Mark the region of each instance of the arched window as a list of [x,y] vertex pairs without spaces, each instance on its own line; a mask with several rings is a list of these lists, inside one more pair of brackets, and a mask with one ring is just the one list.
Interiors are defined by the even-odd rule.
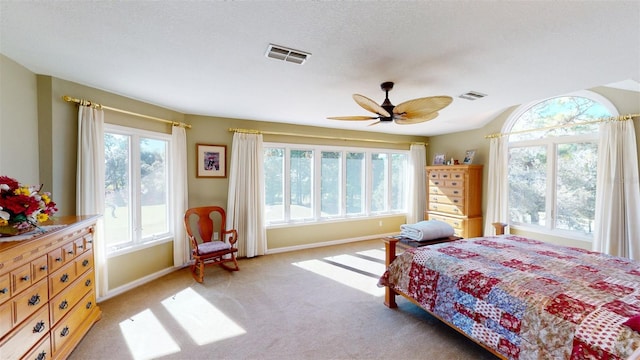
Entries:
[[508,140],[508,152],[509,214],[511,226],[537,232],[545,232],[572,238],[591,240],[594,229],[597,161],[598,155],[598,125],[596,120],[613,116],[619,114],[614,106],[606,99],[592,92],[584,91],[576,94],[555,97],[523,106],[510,117],[502,131],[510,134]]

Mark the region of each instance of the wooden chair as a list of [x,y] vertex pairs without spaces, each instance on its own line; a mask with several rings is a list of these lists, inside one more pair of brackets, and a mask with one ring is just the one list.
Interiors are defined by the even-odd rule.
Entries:
[[[184,224],[191,244],[192,254],[194,262],[191,268],[192,273],[195,280],[202,283],[204,278],[204,269],[205,265],[219,265],[223,268],[229,271],[238,271],[239,269],[235,254],[238,250],[235,245],[237,240],[237,231],[234,229],[226,230],[226,214],[223,208],[216,206],[189,208],[184,215]],[[220,236],[214,239],[214,234],[218,234]],[[192,216],[197,216],[197,220],[192,219]],[[226,264],[233,263],[233,267]],[[214,231],[220,229],[218,233]]]

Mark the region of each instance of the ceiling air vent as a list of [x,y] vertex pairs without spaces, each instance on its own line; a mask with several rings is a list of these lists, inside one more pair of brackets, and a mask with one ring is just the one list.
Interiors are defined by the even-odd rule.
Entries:
[[272,44],[269,44],[266,54],[267,57],[297,64],[302,64],[306,61],[307,57],[312,54],[305,52],[284,47]]
[[488,95],[478,92],[474,91],[470,91],[468,92],[463,94],[458,97],[469,100],[476,100],[484,97]]

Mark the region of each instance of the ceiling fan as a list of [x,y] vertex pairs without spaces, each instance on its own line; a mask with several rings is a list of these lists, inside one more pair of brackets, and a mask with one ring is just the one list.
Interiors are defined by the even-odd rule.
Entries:
[[336,120],[359,121],[379,119],[370,125],[375,125],[381,122],[388,122],[395,121],[395,123],[404,125],[409,124],[415,124],[435,119],[438,115],[438,111],[449,105],[453,99],[448,96],[438,96],[418,98],[401,103],[395,106],[391,103],[388,97],[389,91],[393,89],[394,82],[382,82],[381,89],[386,92],[386,97],[381,106],[374,101],[362,95],[357,94],[353,94],[353,98],[357,104],[366,110],[378,115],[376,116],[351,116],[329,117],[327,119]]

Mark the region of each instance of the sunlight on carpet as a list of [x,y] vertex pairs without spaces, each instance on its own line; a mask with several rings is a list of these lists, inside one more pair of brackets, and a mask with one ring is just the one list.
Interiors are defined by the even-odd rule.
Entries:
[[139,360],[152,359],[179,352],[180,348],[150,309],[147,309],[124,321],[119,324],[123,336],[134,360]]
[[[340,256],[331,257],[320,260],[317,259],[293,263],[293,265],[320,275],[357,290],[379,297],[384,295],[384,288],[377,287],[377,277],[361,273],[364,272],[371,273],[371,271],[378,271],[379,264],[348,255],[338,255]],[[345,266],[338,266],[335,264],[340,264]],[[364,262],[371,263],[365,265]]]
[[385,259],[386,254],[384,248],[380,249],[371,249],[357,252],[357,254],[377,259],[382,261],[386,260]]
[[190,287],[179,292],[173,296],[162,301],[161,303],[173,317],[189,335],[197,345],[203,345],[229,338],[245,334],[246,331]]

